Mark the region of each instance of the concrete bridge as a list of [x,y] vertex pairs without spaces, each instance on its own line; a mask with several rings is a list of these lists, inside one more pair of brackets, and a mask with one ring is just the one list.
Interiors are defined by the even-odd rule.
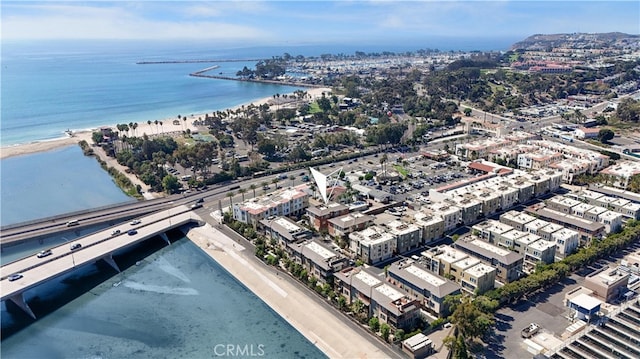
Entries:
[[[51,248],[51,254],[40,259],[35,255],[3,265],[0,269],[0,286],[2,290],[0,301],[10,300],[35,319],[35,315],[24,299],[25,292],[51,279],[73,271],[77,268],[100,260],[104,260],[119,272],[119,268],[113,257],[114,253],[155,236],[161,236],[165,241],[170,242],[165,232],[192,222],[200,225],[205,224],[203,220],[186,205],[180,205],[145,216],[137,219],[139,223],[123,223],[64,244]],[[8,277],[14,274],[20,274],[21,278],[11,281]],[[80,248],[71,249],[71,247],[80,243]],[[117,235],[113,232],[117,230],[121,231]]]

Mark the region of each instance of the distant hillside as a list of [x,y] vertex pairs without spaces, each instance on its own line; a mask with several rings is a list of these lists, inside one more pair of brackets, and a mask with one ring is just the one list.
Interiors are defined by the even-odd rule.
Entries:
[[637,47],[640,40],[640,35],[634,35],[617,32],[609,33],[583,33],[561,34],[536,34],[512,45],[511,50],[521,49],[533,51],[538,50],[547,50],[551,48],[610,48],[633,46]]

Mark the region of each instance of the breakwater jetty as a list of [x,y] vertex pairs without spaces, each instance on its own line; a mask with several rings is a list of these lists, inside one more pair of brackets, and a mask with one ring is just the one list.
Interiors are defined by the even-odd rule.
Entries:
[[203,63],[211,63],[234,62],[256,62],[263,61],[263,59],[195,59],[191,60],[170,60],[148,61],[140,61],[135,63],[141,65],[158,64],[172,64]]
[[282,80],[257,79],[247,78],[232,77],[217,75],[208,75],[203,73],[208,69],[188,74],[189,76],[206,78],[247,82],[261,83],[268,84],[274,84],[286,86],[293,86],[311,88],[319,88],[326,87],[326,85],[312,84],[301,82]]

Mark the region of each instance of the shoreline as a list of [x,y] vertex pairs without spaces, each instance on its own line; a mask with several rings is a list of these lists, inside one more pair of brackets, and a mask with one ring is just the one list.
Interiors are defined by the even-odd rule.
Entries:
[[327,309],[318,303],[294,283],[290,283],[288,279],[280,277],[276,269],[266,271],[245,258],[249,255],[254,256],[240,244],[207,223],[201,227],[191,228],[187,234],[187,238],[195,244],[285,320],[326,355],[330,358],[376,358],[389,357],[388,353],[379,348],[381,344],[371,337],[349,327],[339,313]]
[[[116,128],[116,124],[98,126],[94,128],[79,130],[73,133],[73,137],[62,137],[54,139],[36,140],[27,143],[15,144],[0,147],[0,160],[7,158],[49,151],[78,144],[81,140],[86,140],[91,146],[92,142],[91,136],[93,131],[103,127],[107,127]],[[185,116],[188,121],[179,120],[180,125],[174,125],[173,122],[177,117],[158,119],[158,121],[163,123],[162,128],[155,125],[155,120],[151,121],[151,125],[146,122],[138,122],[138,127],[135,132],[138,137],[145,133],[150,136],[154,136],[162,133],[166,135],[177,132],[182,133],[186,126],[193,131],[198,129],[193,124],[194,121],[208,113],[214,113],[221,110],[212,110],[212,111]],[[250,104],[258,106],[264,104],[268,104],[273,101],[273,97],[267,97],[252,101],[224,109],[236,110]],[[306,91],[314,99],[320,96],[322,92],[330,92],[330,88],[325,87],[321,88],[311,88]]]

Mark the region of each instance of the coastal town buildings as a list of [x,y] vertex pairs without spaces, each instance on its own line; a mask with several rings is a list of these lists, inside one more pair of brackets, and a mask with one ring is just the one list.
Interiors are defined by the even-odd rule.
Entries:
[[345,237],[353,232],[362,230],[372,225],[375,218],[374,216],[369,215],[357,212],[352,213],[332,218],[328,220],[328,234],[335,237]]
[[288,251],[293,259],[304,267],[310,275],[318,279],[318,282],[322,284],[329,282],[334,273],[340,271],[348,265],[348,258],[339,253],[335,250],[317,241],[312,240],[299,243],[293,243],[288,245]]
[[496,270],[496,279],[504,283],[513,281],[519,278],[523,272],[524,257],[514,252],[499,247],[477,238],[471,236],[471,238],[466,238],[456,241],[455,248],[481,260],[485,264],[493,266]]
[[328,230],[328,221],[330,219],[345,215],[349,213],[348,207],[340,203],[330,202],[326,204],[321,204],[317,201],[313,201],[313,205],[308,206],[306,213],[309,218],[311,225],[318,231],[324,231]]
[[263,196],[250,199],[241,203],[234,203],[232,207],[234,220],[255,226],[262,220],[269,217],[284,216],[301,216],[305,211],[308,206],[309,195],[301,189],[295,188],[287,188],[276,192]]
[[611,182],[613,186],[618,188],[625,189],[627,188],[632,177],[635,176],[640,175],[640,162],[627,160],[618,162],[614,165],[610,166],[606,168],[599,173],[609,176],[614,180]]
[[288,245],[300,242],[312,238],[312,232],[305,227],[297,223],[286,217],[273,217],[275,218],[261,220],[260,224],[264,230],[266,235],[271,238],[276,239],[280,247],[286,249]]
[[350,247],[351,251],[356,255],[356,257],[369,264],[373,264],[390,259],[396,251],[396,247],[397,241],[393,234],[389,233],[385,228],[375,225],[367,228],[361,231],[349,233]]
[[444,305],[444,298],[448,295],[456,294],[460,292],[460,286],[440,276],[429,271],[426,267],[411,259],[403,259],[390,265],[387,271],[387,281],[402,290],[409,296],[417,300],[423,308],[438,316],[446,315],[446,308]]

